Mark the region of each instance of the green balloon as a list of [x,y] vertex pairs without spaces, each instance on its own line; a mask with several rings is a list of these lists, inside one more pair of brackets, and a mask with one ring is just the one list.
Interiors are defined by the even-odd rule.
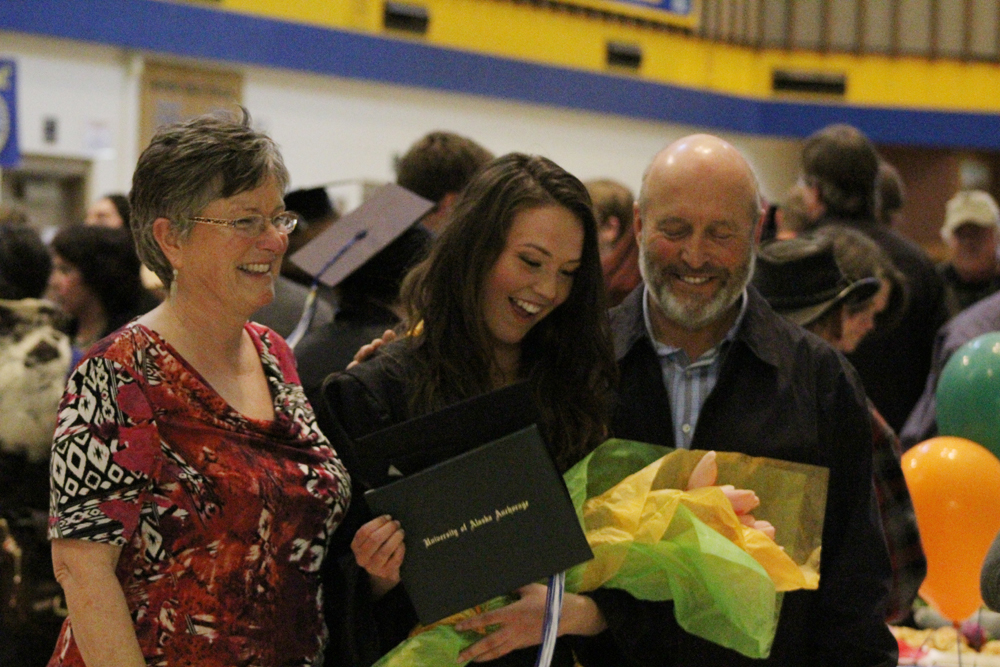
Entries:
[[961,436],[985,447],[1000,458],[1000,332],[992,332],[975,338],[958,349],[947,362],[941,374],[936,390],[936,412],[939,435]]

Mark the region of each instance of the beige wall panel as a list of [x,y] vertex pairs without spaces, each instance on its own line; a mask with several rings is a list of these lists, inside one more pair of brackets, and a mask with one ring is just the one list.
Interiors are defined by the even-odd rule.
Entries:
[[155,130],[162,125],[222,109],[231,111],[243,101],[243,78],[241,73],[152,61],[147,61],[142,76],[140,106],[139,147],[147,146]]

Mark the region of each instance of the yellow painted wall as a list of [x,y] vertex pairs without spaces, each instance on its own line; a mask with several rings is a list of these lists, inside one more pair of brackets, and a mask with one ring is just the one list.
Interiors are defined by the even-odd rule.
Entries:
[[[382,24],[383,0],[220,0],[223,9],[335,28],[421,41],[428,44],[590,71],[613,72],[658,82],[747,97],[770,99],[772,70],[779,69],[846,74],[848,91],[842,100],[848,104],[1000,113],[1000,65],[989,63],[969,63],[940,59],[843,54],[822,54],[804,51],[760,50],[711,42],[672,31],[635,27],[608,20],[514,3],[510,0],[403,0],[427,7],[431,21],[428,34],[419,38],[384,30]],[[610,40],[640,45],[644,58],[639,72],[626,72],[606,66],[604,45]],[[682,26],[694,19],[666,19]],[[601,0],[578,0],[600,6]],[[658,17],[667,15],[637,8]]]

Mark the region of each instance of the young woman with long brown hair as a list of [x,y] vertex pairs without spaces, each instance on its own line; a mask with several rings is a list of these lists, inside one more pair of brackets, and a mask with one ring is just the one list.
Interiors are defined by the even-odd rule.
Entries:
[[[607,325],[595,223],[587,190],[579,180],[546,158],[511,153],[490,163],[470,183],[456,207],[451,223],[437,240],[428,258],[411,272],[402,289],[411,324],[421,323],[415,334],[383,346],[376,357],[330,379],[325,392],[331,413],[350,439],[521,380],[528,380],[540,415],[540,427],[559,469],[565,471],[607,437],[608,396],[617,375]],[[396,645],[416,623],[416,616],[399,583],[399,568],[405,553],[403,529],[389,517],[376,517],[363,525],[351,543],[356,563],[367,572],[373,623],[362,613],[353,624],[355,631],[377,631],[366,639],[354,638],[355,660],[367,664]],[[464,651],[461,658],[485,660],[506,656],[501,664],[533,664],[543,618],[546,588],[535,584],[520,591],[521,600],[491,614],[489,621],[502,627]],[[560,633],[594,636],[605,628],[603,618],[590,597],[566,595]],[[573,665],[572,651],[560,641],[553,665]]]

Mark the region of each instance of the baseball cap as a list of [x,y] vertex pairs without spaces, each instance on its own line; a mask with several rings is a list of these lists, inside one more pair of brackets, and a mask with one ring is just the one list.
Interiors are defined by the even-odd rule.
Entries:
[[981,190],[965,190],[959,192],[947,202],[945,221],[941,229],[941,235],[944,240],[950,242],[956,229],[963,224],[972,224],[986,228],[994,228],[1000,226],[1000,210],[994,198],[986,192]]

